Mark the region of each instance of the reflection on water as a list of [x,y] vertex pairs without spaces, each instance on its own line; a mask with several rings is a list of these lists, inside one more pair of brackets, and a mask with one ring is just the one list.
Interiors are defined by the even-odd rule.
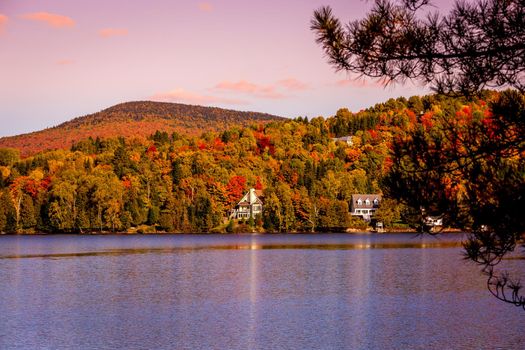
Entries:
[[[0,236],[0,349],[59,348],[212,349],[497,349],[525,349],[525,336],[522,331],[524,313],[490,297],[477,267],[462,261],[461,236],[417,237],[410,235],[329,235],[216,236],[42,236],[28,237]],[[522,260],[505,261],[513,272],[524,272]]]
[[39,236],[5,236],[3,241],[9,241],[9,245],[0,245],[0,259],[27,258],[61,258],[90,256],[143,254],[170,254],[186,251],[211,250],[234,250],[287,249],[348,250],[371,249],[446,248],[461,247],[463,235],[451,235],[439,237],[408,234],[382,235],[358,234],[354,235],[342,234],[326,234],[322,235],[237,235],[219,236],[197,235],[149,236],[87,236],[67,235]]
[[290,249],[298,249],[302,250],[306,249],[327,250],[351,250],[374,249],[387,249],[418,248],[422,249],[429,248],[441,248],[462,247],[461,241],[452,241],[450,242],[420,243],[384,243],[362,244],[260,244],[255,242],[251,244],[197,246],[189,247],[153,248],[142,249],[138,248],[128,249],[112,249],[100,251],[86,252],[61,253],[39,254],[13,254],[0,255],[0,259],[40,258],[66,258],[71,257],[94,256],[128,255],[131,254],[170,254],[187,251],[212,250],[260,250],[275,249],[279,250]]

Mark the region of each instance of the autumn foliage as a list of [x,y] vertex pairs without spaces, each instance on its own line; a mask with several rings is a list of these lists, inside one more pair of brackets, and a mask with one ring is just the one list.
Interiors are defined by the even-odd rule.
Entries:
[[[475,165],[484,169],[506,164],[501,178],[512,178],[523,161],[524,151],[506,154],[510,148],[492,147],[518,140],[524,130],[510,124],[490,108],[501,93],[488,92],[481,98],[468,100],[436,95],[393,99],[356,113],[343,109],[330,118],[301,118],[225,128],[220,131],[208,131],[192,136],[162,128],[143,138],[129,137],[85,138],[73,144],[69,150],[48,151],[21,159],[13,149],[0,149],[0,231],[15,232],[19,231],[72,232],[100,231],[159,230],[178,232],[224,232],[227,215],[250,187],[263,192],[264,216],[253,221],[268,231],[294,231],[343,230],[349,227],[364,227],[365,223],[349,214],[352,193],[382,193],[406,201],[403,205],[388,200],[394,207],[383,210],[384,220],[389,223],[412,224],[410,206],[425,205],[432,213],[448,208],[450,225],[466,227],[475,221],[464,209],[472,191],[487,193],[478,197],[490,204],[503,189],[483,181],[481,175],[475,179],[463,171]],[[415,176],[413,163],[439,169],[436,176]],[[415,190],[409,197],[395,192],[402,181],[408,181]],[[140,122],[140,106],[131,106],[130,119]],[[483,152],[482,162],[469,163],[471,152]],[[93,124],[107,125],[100,115],[90,119]],[[351,136],[350,141],[335,140],[341,136]],[[432,202],[423,202],[423,198],[432,198]]]
[[[255,123],[263,123],[283,119],[269,114],[253,112],[243,112],[218,108],[169,103],[145,101],[122,103],[93,114],[77,118],[54,127],[32,133],[15,136],[0,138],[0,147],[9,147],[19,149],[23,156],[29,156],[44,150],[67,149],[73,144],[89,137],[103,139],[121,136],[127,138],[134,138],[145,139],[159,129],[170,134],[177,133],[185,135],[196,136],[207,131],[220,131],[236,125],[245,126]],[[220,143],[215,146],[220,147]]]

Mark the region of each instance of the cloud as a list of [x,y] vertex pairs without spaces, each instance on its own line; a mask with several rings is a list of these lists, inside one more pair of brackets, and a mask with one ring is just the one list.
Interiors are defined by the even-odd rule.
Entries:
[[38,12],[34,13],[30,13],[19,16],[24,19],[35,21],[43,22],[52,27],[57,28],[72,27],[75,25],[75,21],[71,18],[66,16],[45,12]]
[[204,12],[211,12],[213,9],[213,5],[211,3],[207,2],[202,2],[198,4],[199,11],[200,10]]
[[366,80],[362,78],[357,78],[359,79],[343,79],[338,81],[334,83],[335,86],[340,87],[344,87],[367,88],[382,88],[386,86],[387,85],[386,81],[383,80],[379,81],[372,81]]
[[75,61],[70,59],[64,59],[56,61],[56,64],[59,65],[70,65],[74,63],[75,63]]
[[247,102],[242,100],[236,99],[223,98],[209,95],[202,95],[190,92],[180,88],[165,92],[161,92],[154,95],[150,97],[153,101],[168,102],[182,102],[192,104],[204,105],[221,103],[222,104],[234,104],[238,105],[243,104],[247,104]]
[[287,96],[277,91],[275,86],[271,85],[264,86],[243,80],[236,82],[225,81],[218,83],[215,87],[216,90],[236,92],[247,94],[251,95],[255,97],[267,99],[279,99],[286,98]]
[[0,35],[1,35],[5,32],[5,28],[7,24],[8,20],[8,17],[6,15],[0,14]]
[[124,28],[106,28],[99,30],[98,35],[104,38],[107,38],[117,36],[124,36],[128,35],[128,30]]
[[309,89],[310,87],[309,85],[294,78],[286,78],[288,79],[284,79],[277,82],[278,85],[289,90],[296,91],[301,91]]

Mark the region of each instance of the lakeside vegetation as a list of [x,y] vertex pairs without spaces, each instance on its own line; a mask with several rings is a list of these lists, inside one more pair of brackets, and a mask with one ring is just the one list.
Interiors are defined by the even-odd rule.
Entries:
[[[436,152],[465,150],[465,144],[439,132],[453,120],[465,131],[471,130],[495,142],[509,135],[498,133],[518,132],[499,125],[489,106],[507,93],[488,91],[475,98],[454,98],[441,95],[392,99],[355,114],[343,108],[330,118],[300,118],[206,132],[197,137],[159,130],[146,139],[117,137],[101,139],[88,138],[76,143],[68,150],[47,151],[22,159],[16,149],[0,148],[0,232],[231,232],[235,230],[255,230],[261,232],[332,231],[351,228],[364,229],[368,224],[349,214],[351,195],[357,193],[383,193],[385,197],[376,216],[388,228],[416,227],[420,222],[419,208],[412,208],[410,199],[391,195],[393,175],[400,178],[412,176],[408,168],[399,167],[406,155],[394,151],[404,149],[420,136],[417,148],[428,147],[421,140],[433,140],[431,147]],[[264,216],[234,225],[226,219],[228,212],[251,186],[264,193]],[[435,189],[442,192],[443,203],[459,203],[465,184],[457,181],[452,171]],[[470,221],[459,212],[450,216],[449,226],[468,227]],[[523,152],[510,159],[515,176],[522,176]],[[351,145],[332,138],[353,135]]]

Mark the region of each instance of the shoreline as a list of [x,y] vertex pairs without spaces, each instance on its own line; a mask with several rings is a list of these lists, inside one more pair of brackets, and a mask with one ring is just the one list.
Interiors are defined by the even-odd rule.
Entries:
[[[0,236],[35,236],[58,235],[100,236],[129,236],[142,235],[146,236],[157,235],[200,235],[219,236],[242,235],[311,235],[334,234],[362,235],[375,234],[404,234],[408,233],[417,234],[421,233],[414,229],[388,229],[381,232],[373,230],[347,229],[344,231],[303,231],[281,232],[260,232],[256,231],[250,232],[233,232],[229,233],[215,232],[167,232],[163,231],[147,232],[113,232],[109,231],[73,232],[36,232],[0,233]],[[448,228],[434,234],[438,235],[442,234],[461,233],[464,231],[458,229]],[[431,234],[426,232],[422,234]]]

